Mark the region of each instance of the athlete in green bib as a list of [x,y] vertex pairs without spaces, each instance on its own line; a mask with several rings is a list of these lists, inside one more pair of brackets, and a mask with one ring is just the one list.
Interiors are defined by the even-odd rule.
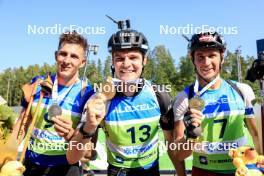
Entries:
[[235,148],[248,144],[246,136],[246,126],[252,137],[256,149],[260,153],[259,135],[256,128],[256,124],[254,116],[252,101],[255,97],[253,91],[247,84],[224,80],[220,76],[221,66],[224,62],[224,54],[226,45],[222,37],[216,32],[204,32],[193,35],[188,45],[190,57],[195,68],[196,76],[196,80],[195,84],[187,87],[177,95],[173,108],[175,125],[175,136],[179,139],[177,143],[185,142],[183,138],[184,134],[184,125],[186,129],[187,140],[190,144],[188,150],[181,150],[176,153],[175,158],[181,160],[193,153],[193,162],[192,175],[199,176],[214,175],[212,176],[234,175],[235,169],[232,163],[232,159],[228,155],[229,148]]
[[[79,69],[85,65],[86,61],[86,53],[88,45],[86,39],[75,31],[62,33],[61,33],[58,49],[55,53],[55,58],[57,66],[56,70],[56,74],[51,75],[51,92],[45,94],[41,102],[42,90],[41,85],[37,85],[37,88],[34,94],[32,106],[30,106],[30,112],[28,117],[25,117],[26,123],[23,119],[30,102],[23,96],[22,105],[23,108],[14,129],[14,134],[21,134],[21,138],[25,135],[37,108],[39,105],[39,110],[36,116],[37,120],[30,138],[30,142],[26,151],[24,164],[26,169],[24,176],[44,176],[72,175],[77,176],[80,174],[78,161],[74,163],[69,164],[66,157],[68,142],[73,135],[75,129],[80,121],[84,105],[88,99],[94,92],[90,85],[82,84],[82,81],[78,78],[79,74]],[[38,81],[43,82],[46,78],[42,76],[38,76],[32,79],[31,84],[38,84]],[[81,90],[85,90],[83,95],[81,95]],[[58,113],[53,113],[56,107]]]
[[[106,136],[107,160],[109,164],[107,172],[108,176],[119,176],[124,175],[128,176],[143,175],[159,176],[159,153],[158,149],[159,143],[159,138],[158,133],[160,118],[166,116],[167,111],[170,104],[170,97],[166,91],[157,85],[155,85],[142,77],[142,71],[147,62],[147,53],[149,48],[147,39],[143,34],[135,30],[129,28],[125,29],[122,28],[112,35],[108,42],[108,47],[109,51],[112,55],[112,67],[113,79],[116,89],[116,95],[109,101],[105,102],[105,98],[102,93],[98,93],[88,100],[83,122],[80,127],[80,135],[72,139],[84,144],[89,141],[99,125],[103,128]],[[81,152],[76,148],[68,152],[68,158],[71,158],[73,163],[81,157]],[[164,121],[161,125],[163,129],[173,129]]]

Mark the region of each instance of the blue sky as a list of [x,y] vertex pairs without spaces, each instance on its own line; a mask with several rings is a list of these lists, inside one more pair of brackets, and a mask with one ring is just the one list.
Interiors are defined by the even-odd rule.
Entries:
[[[177,65],[180,57],[186,55],[187,51],[187,42],[181,35],[184,31],[180,30],[185,27],[185,32],[190,33],[187,36],[191,37],[191,32],[186,30],[188,25],[193,28],[204,26],[207,30],[209,26],[220,27],[221,31],[227,30],[223,35],[228,45],[228,49],[233,52],[241,44],[242,55],[256,56],[256,40],[264,38],[264,32],[263,13],[264,1],[258,0],[230,1],[232,0],[212,1],[207,0],[201,1],[194,0],[184,1],[169,0],[157,1],[124,1],[118,0],[112,1],[102,0],[90,1],[86,0],[64,1],[60,0],[56,1],[48,0],[43,1],[27,0],[16,1],[8,0],[0,0],[0,19],[1,23],[0,34],[1,45],[0,49],[1,53],[0,58],[1,62],[0,67],[0,71],[10,67],[26,66],[36,64],[42,65],[45,62],[51,64],[55,63],[54,58],[54,52],[57,48],[59,35],[59,30],[72,25],[72,28],[87,29],[83,34],[88,39],[91,44],[100,44],[99,53],[96,57],[91,55],[91,59],[95,60],[99,58],[104,59],[108,56],[107,47],[107,42],[111,34],[115,32],[117,28],[110,20],[105,17],[105,13],[116,19],[130,19],[132,27],[144,33],[148,40],[152,49],[159,44],[163,44],[168,48],[174,59]],[[48,27],[55,27],[58,31],[55,35],[50,31],[42,31]],[[160,29],[167,26],[171,29],[167,34]],[[34,24],[38,32],[33,32]]]

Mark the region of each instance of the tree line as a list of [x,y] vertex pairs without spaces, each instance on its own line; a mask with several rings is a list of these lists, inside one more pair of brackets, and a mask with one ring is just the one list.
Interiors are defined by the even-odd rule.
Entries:
[[[194,68],[190,59],[188,56],[181,56],[179,64],[175,65],[175,59],[171,55],[168,49],[163,45],[158,45],[150,53],[148,57],[148,62],[144,69],[143,77],[161,85],[171,85],[171,96],[175,97],[177,93],[182,90],[185,86],[193,84],[195,80],[195,73]],[[47,74],[48,72],[55,73],[56,69],[56,65],[50,65],[46,63],[41,66],[37,64],[28,66],[27,68],[22,67],[16,68],[6,68],[0,75],[0,95],[7,101],[9,106],[16,106],[20,104],[22,93],[21,87],[26,83],[28,83],[34,76]],[[95,60],[90,60],[87,67],[86,76],[92,84],[95,83],[101,83],[107,76],[111,76],[111,58],[109,55],[103,62],[101,59]],[[237,71],[237,58],[236,54],[228,51],[225,57],[225,61],[221,69],[223,79],[238,80]],[[240,57],[242,77],[243,77],[242,82],[249,84],[253,89],[257,97],[260,97],[260,87],[258,81],[252,83],[244,79],[249,67],[251,66],[255,58],[251,56]],[[81,69],[80,76],[83,76],[84,69]]]

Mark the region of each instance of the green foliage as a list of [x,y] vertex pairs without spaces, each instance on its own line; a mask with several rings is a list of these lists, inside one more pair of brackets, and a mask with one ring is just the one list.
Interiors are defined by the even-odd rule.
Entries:
[[93,83],[101,83],[103,81],[102,74],[100,74],[95,63],[95,61],[93,61],[88,65],[86,75],[90,82]]
[[152,82],[155,78],[156,73],[156,69],[155,62],[154,63],[153,59],[150,58],[150,55],[147,59],[147,64],[144,66],[143,77],[149,80],[152,80]]
[[111,61],[111,56],[108,56],[105,61],[104,66],[103,73],[103,77],[106,78],[109,76],[111,76],[110,67],[111,67],[112,59]]
[[169,51],[162,45],[156,47],[155,48],[152,52],[151,57],[152,62],[148,71],[149,71],[150,74],[154,74],[150,76],[152,76],[152,80],[156,83],[160,85],[167,85],[171,86],[171,95],[174,96],[176,95],[177,89],[177,84],[176,86],[175,81],[177,78],[177,73],[176,68],[174,64],[174,61]]
[[[223,66],[222,65],[221,75],[224,79],[228,79],[238,81],[238,76],[237,71],[238,73],[237,66],[237,57],[235,53],[231,53],[230,51],[227,51],[227,55],[225,58]],[[241,67],[242,77],[242,82],[247,84],[250,85],[254,92],[258,100],[256,101],[259,102],[262,100],[258,97],[262,97],[260,95],[260,90],[259,81],[256,81],[253,83],[245,79],[247,72],[247,71],[251,66],[253,62],[256,58],[248,56],[245,57],[247,58],[241,57],[240,58]]]
[[103,73],[103,68],[101,59],[98,59],[97,66],[98,73],[99,73],[101,77]]
[[180,60],[179,70],[180,70],[178,75],[179,75],[177,80],[176,78],[177,90],[179,91],[183,90],[186,86],[193,84],[195,80],[195,73],[193,65],[191,59],[187,56],[183,57],[181,57]]
[[14,124],[15,120],[17,116],[18,115],[14,113],[13,110],[6,105],[0,105],[0,140],[5,140],[7,136],[10,132]]
[[38,64],[32,65],[26,68],[21,67],[12,69],[10,68],[6,69],[1,75],[0,73],[0,94],[3,98],[7,100],[8,104],[8,105],[12,106],[19,105],[21,100],[22,94],[22,86],[27,83],[34,77],[38,75],[44,75],[48,72],[55,73],[56,67],[55,65],[49,65],[45,62],[44,64],[41,68]]

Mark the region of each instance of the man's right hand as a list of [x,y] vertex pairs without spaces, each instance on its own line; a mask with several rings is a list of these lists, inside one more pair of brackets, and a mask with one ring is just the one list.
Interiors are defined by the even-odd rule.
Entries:
[[84,130],[87,132],[91,132],[95,131],[97,127],[101,122],[105,116],[106,106],[106,100],[105,96],[101,93],[95,93],[97,94],[89,99],[87,106],[86,123],[84,127]]
[[203,116],[202,112],[198,110],[194,109],[189,109],[189,110],[185,116],[183,120],[187,131],[187,138],[192,138],[194,139],[201,135],[202,131],[201,127],[200,126],[202,122]]
[[190,109],[188,112],[190,117],[191,117],[191,124],[196,127],[200,126],[202,122],[203,116],[202,112],[198,110],[194,109]]

